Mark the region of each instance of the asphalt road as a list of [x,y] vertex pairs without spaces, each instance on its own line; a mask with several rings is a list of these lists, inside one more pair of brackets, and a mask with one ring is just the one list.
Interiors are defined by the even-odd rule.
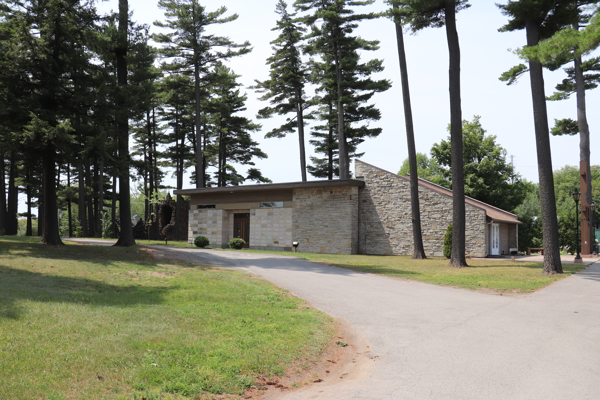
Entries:
[[318,309],[345,321],[369,342],[373,363],[359,379],[345,380],[324,385],[316,384],[307,388],[277,395],[285,399],[356,399],[465,400],[469,399],[554,400],[600,399],[600,265],[596,263],[585,270],[528,296],[514,297],[492,295],[359,273],[293,258],[251,253],[169,248],[151,246],[162,251],[162,255],[205,264],[233,268],[259,275],[309,302]]

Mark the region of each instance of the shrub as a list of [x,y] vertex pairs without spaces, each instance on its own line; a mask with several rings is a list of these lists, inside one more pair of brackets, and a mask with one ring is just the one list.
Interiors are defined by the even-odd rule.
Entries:
[[451,258],[452,250],[452,224],[449,224],[447,228],[444,235],[444,256],[449,259]]
[[243,239],[239,238],[234,238],[229,240],[228,244],[230,248],[238,250],[243,248],[243,247],[246,243]]
[[199,236],[194,239],[194,243],[196,247],[204,248],[208,246],[210,243],[208,238],[204,236]]

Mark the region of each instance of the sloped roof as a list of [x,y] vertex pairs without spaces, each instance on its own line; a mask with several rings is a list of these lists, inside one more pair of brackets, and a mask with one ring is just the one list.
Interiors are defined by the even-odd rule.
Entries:
[[[523,223],[519,221],[517,215],[475,199],[465,195],[465,203],[469,204],[475,207],[485,210],[487,216],[494,222],[499,222],[517,224]],[[421,178],[418,178],[420,187],[426,188],[446,196],[452,197],[453,194],[451,190],[436,184]],[[360,160],[354,160],[356,161],[370,166],[371,167],[393,175],[410,182],[410,176],[402,176],[372,165]]]
[[220,187],[214,187],[176,190],[172,193],[176,195],[186,195],[201,194],[225,192],[231,193],[283,189],[289,189],[306,188],[332,186],[356,186],[360,188],[365,186],[364,181],[351,179],[345,180],[322,180],[302,182],[276,183],[234,186]]

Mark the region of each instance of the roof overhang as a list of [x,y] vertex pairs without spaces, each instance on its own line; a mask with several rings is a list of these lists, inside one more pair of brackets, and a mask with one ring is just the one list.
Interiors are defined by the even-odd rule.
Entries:
[[302,182],[280,183],[270,184],[248,185],[224,187],[217,187],[190,189],[175,190],[173,193],[176,195],[187,195],[221,193],[230,193],[254,191],[262,191],[288,189],[308,188],[319,187],[344,186],[355,186],[361,188],[365,186],[365,182],[361,180],[356,180],[350,179],[348,180],[326,180]]
[[492,218],[488,216],[487,219],[488,219],[488,223],[499,223],[514,224],[518,225],[523,223],[523,222],[516,220],[504,220],[500,219]]

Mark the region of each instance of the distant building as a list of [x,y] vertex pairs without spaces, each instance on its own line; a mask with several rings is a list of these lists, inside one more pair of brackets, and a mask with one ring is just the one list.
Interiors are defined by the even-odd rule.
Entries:
[[[299,242],[298,251],[305,252],[351,254],[410,255],[413,249],[409,178],[392,173],[356,159],[356,179],[350,180],[317,181],[179,190],[174,194],[191,196],[188,237],[191,244],[196,236],[208,236],[212,247],[227,247],[227,242],[234,237],[243,238],[251,249],[292,250],[292,242]],[[516,215],[468,197],[466,201],[466,252],[469,257],[509,254],[511,248],[517,248],[519,222]],[[420,178],[419,188],[423,241],[427,256],[443,256],[443,233],[452,221],[452,191]]]

